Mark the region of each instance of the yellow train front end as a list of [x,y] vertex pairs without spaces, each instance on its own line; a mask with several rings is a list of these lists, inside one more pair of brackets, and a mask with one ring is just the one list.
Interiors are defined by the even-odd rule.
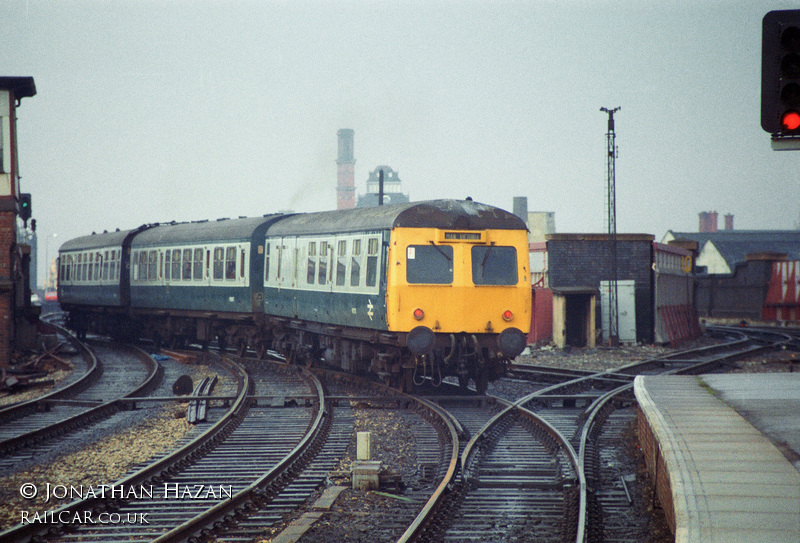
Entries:
[[416,356],[415,375],[421,370],[435,380],[440,376],[456,375],[463,386],[472,378],[480,391],[487,383],[503,373],[507,361],[515,357],[524,349],[531,320],[531,287],[528,258],[527,230],[521,229],[454,230],[434,228],[399,227],[392,231],[387,259],[387,286],[386,295],[387,323],[389,331],[405,334],[406,346]]

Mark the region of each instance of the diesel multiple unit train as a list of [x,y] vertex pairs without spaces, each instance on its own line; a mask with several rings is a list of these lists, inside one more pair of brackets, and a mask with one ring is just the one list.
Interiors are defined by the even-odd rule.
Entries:
[[531,292],[526,225],[510,212],[468,200],[441,200],[316,213],[266,215],[262,217],[145,225],[135,229],[83,236],[64,243],[59,250],[58,299],[68,316],[68,325],[80,335],[92,332],[127,339],[144,338],[176,348],[191,342],[206,347],[213,340],[242,354],[252,349],[261,358],[274,350],[294,362],[311,364],[323,362],[353,373],[373,373],[394,386],[407,389],[426,380],[437,382],[446,376],[456,376],[463,387],[472,379],[480,391],[504,371],[506,362],[523,351],[531,319]]

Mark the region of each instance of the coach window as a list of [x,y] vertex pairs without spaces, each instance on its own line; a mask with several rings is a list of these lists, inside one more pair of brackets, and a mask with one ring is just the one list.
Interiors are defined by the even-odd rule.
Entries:
[[370,238],[368,242],[366,278],[366,285],[372,287],[376,286],[377,278],[378,250],[379,246],[379,238]]
[[195,248],[194,251],[193,274],[193,280],[201,281],[203,278],[203,248]]
[[434,245],[409,245],[407,249],[407,282],[414,284],[451,284],[453,280],[453,246],[445,245],[440,246]]
[[472,246],[472,276],[474,285],[516,285],[518,281],[517,268],[517,255],[515,247],[501,246]]
[[236,247],[226,247],[225,270],[225,280],[236,280]]
[[246,250],[241,248],[240,253],[239,275],[240,279],[245,277],[245,272]]
[[165,253],[164,276],[165,280],[170,280],[172,276],[172,256],[173,250],[167,249]]
[[89,282],[93,280],[94,270],[94,253],[89,253],[88,258],[88,274],[86,278]]
[[149,252],[149,265],[148,278],[150,281],[154,281],[158,279],[157,270],[157,251],[153,250]]
[[192,249],[187,248],[182,250],[182,280],[188,281],[191,280],[192,274]]
[[306,284],[315,284],[317,258],[316,255],[316,242],[308,242],[307,255],[307,271]]
[[350,282],[350,286],[359,286],[360,281],[361,259],[362,261],[361,248],[362,240],[358,239],[353,240],[352,248]]
[[336,279],[335,281],[337,286],[344,286],[346,278],[347,254],[347,240],[341,240],[338,242],[337,255]]
[[328,250],[329,246],[328,243],[323,241],[324,242],[320,242],[319,251],[318,281],[318,284],[323,285],[327,284],[328,256]]
[[216,280],[223,280],[224,262],[224,250],[222,247],[214,248],[213,277]]
[[264,282],[269,281],[269,248],[273,245],[270,243],[265,243],[264,246]]
[[172,253],[171,266],[171,276],[172,280],[180,280],[181,276],[181,249],[174,249],[170,252]]

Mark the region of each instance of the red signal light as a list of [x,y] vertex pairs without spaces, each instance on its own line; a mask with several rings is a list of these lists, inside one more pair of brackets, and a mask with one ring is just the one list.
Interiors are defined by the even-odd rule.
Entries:
[[505,321],[511,321],[513,318],[513,314],[510,310],[506,310],[503,314],[502,316]]
[[424,313],[422,309],[418,308],[413,311],[413,315],[416,320],[422,320],[424,317]]
[[782,125],[785,130],[792,131],[797,130],[800,126],[800,113],[793,111],[787,111],[782,115],[781,122]]

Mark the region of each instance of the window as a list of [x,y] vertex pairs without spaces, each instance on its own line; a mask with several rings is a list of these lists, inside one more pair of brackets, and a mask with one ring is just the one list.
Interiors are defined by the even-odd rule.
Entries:
[[225,280],[236,280],[236,247],[227,247],[225,253],[226,253],[225,262]]
[[516,285],[518,281],[517,268],[517,256],[515,247],[499,246],[472,246],[472,276],[474,285]]
[[338,243],[337,258],[336,277],[335,281],[337,286],[341,286],[345,285],[347,260],[347,240],[340,240]]
[[148,275],[147,279],[151,281],[157,280],[157,251],[151,250],[148,255]]
[[109,280],[109,251],[105,251],[103,255],[102,266],[102,280]]
[[407,247],[407,282],[414,284],[451,284],[453,280],[453,246],[421,245],[412,245]]
[[193,279],[199,281],[203,279],[203,248],[195,248],[194,251],[193,276]]
[[170,280],[172,276],[172,255],[173,251],[168,249],[165,252],[164,279]]
[[372,238],[368,240],[368,254],[367,258],[366,281],[366,286],[375,286],[377,281],[377,270],[378,258],[379,238]]
[[361,239],[357,239],[353,241],[352,250],[351,262],[350,285],[353,286],[358,286],[360,282],[361,256]]
[[269,281],[270,259],[270,250],[271,244],[265,242],[265,250],[264,248],[265,254],[264,267],[265,273],[264,277],[265,281]]
[[224,260],[224,250],[221,246],[214,249],[213,272],[213,278],[216,280],[223,280]]
[[327,283],[328,255],[328,246],[327,242],[320,242],[319,252],[320,254],[319,258],[318,275],[318,284],[323,285]]
[[189,281],[192,277],[192,249],[187,248],[182,250],[182,280]]
[[245,259],[246,251],[242,248],[240,252],[240,257],[239,274],[240,278],[244,278],[245,276]]
[[181,249],[172,249],[172,272],[171,276],[173,280],[181,280]]
[[307,269],[306,284],[314,284],[316,276],[316,266],[317,262],[316,253],[316,242],[308,242],[308,249]]
[[90,253],[88,256],[89,261],[88,266],[88,276],[85,278],[90,281],[93,280],[94,272],[94,254]]

